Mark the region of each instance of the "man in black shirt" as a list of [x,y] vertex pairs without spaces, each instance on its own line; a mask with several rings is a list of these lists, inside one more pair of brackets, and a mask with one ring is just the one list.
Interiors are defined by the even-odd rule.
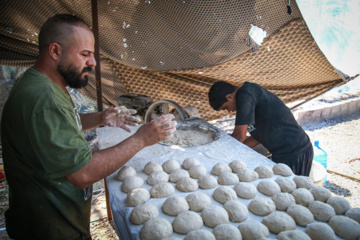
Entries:
[[[277,96],[258,85],[253,83],[245,82],[242,86],[238,87],[232,85],[226,82],[221,81],[213,84],[209,92],[209,100],[210,104],[214,110],[226,110],[230,112],[236,111],[235,127],[231,136],[248,146],[252,148],[260,143],[272,153],[272,160],[277,163],[283,163],[289,166],[296,175],[300,175],[309,176],[313,157],[313,148],[309,138],[305,132],[297,122],[289,109]],[[246,138],[247,131],[251,136]]]

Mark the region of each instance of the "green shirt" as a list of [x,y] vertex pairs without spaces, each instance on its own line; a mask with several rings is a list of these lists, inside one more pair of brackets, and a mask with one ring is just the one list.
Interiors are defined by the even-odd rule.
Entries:
[[6,225],[9,236],[13,238],[40,239],[85,239],[90,237],[90,215],[92,187],[85,189],[79,189],[67,180],[66,176],[77,171],[83,167],[91,160],[92,154],[87,142],[83,136],[80,118],[68,92],[64,92],[61,88],[48,78],[30,67],[16,82],[4,107],[1,125],[1,132],[4,164],[9,186],[9,208],[5,215],[6,219]]

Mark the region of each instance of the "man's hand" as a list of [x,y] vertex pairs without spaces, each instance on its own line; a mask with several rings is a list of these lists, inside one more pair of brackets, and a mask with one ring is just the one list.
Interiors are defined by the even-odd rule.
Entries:
[[140,120],[140,118],[130,115],[136,113],[136,110],[132,109],[128,109],[123,106],[119,106],[121,107],[110,108],[104,111],[103,112],[103,117],[102,115],[104,125],[112,127],[118,127],[123,129],[128,132],[132,132],[131,131],[126,125],[132,126],[136,126],[137,124]]

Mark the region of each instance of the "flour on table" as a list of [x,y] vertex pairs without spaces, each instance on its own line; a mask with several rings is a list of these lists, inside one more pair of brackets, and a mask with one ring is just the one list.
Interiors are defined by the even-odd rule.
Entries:
[[176,130],[171,138],[162,142],[165,144],[174,145],[196,146],[210,143],[214,140],[212,134],[210,133],[205,133],[197,131],[189,130]]

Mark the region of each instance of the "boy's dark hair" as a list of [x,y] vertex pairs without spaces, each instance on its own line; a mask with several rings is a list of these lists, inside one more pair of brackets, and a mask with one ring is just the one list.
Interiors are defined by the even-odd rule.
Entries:
[[209,100],[209,102],[211,106],[214,110],[218,111],[221,106],[226,102],[227,102],[226,95],[230,94],[236,91],[236,87],[233,85],[224,81],[217,81],[219,82],[215,82],[211,87],[208,94]]

